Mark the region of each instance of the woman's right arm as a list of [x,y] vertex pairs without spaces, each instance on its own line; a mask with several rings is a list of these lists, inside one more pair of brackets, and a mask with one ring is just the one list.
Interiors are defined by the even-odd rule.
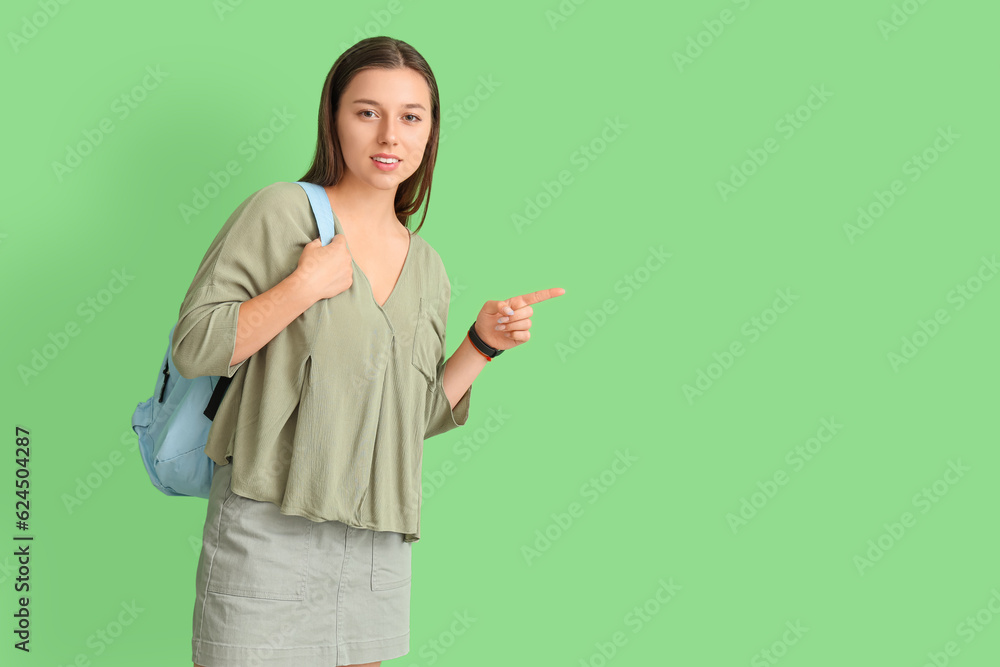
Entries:
[[350,287],[354,269],[345,239],[339,234],[325,247],[317,238],[300,245],[302,220],[292,217],[301,214],[305,199],[299,185],[279,182],[255,192],[236,209],[216,236],[203,258],[180,307],[177,323],[172,333],[172,359],[179,373],[188,380],[200,376],[233,376],[244,363],[318,300],[336,295]]
[[229,366],[235,366],[261,349],[296,318],[304,312],[318,300],[334,296],[349,288],[352,283],[353,274],[350,257],[343,238],[339,234],[325,248],[317,238],[305,246],[299,258],[297,267],[290,275],[269,289],[239,305],[235,349]]
[[235,349],[229,366],[235,366],[261,349],[296,318],[308,309],[315,301],[301,288],[301,278],[295,272],[268,290],[240,304],[238,308],[238,317]]

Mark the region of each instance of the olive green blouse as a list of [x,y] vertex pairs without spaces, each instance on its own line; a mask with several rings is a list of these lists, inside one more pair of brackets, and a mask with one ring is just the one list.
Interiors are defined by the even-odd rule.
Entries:
[[[235,210],[208,248],[181,305],[172,348],[173,361],[183,377],[228,376],[233,378],[210,429],[205,453],[220,465],[233,464],[232,489],[239,495],[276,504],[282,513],[307,517],[314,521],[336,520],[354,527],[403,533],[405,542],[420,540],[422,441],[467,423],[472,387],[452,409],[443,388],[445,333],[451,287],[440,256],[423,238],[411,232],[409,249],[396,284],[382,308],[376,303],[368,279],[352,259],[354,281],[348,290],[313,304],[255,354],[233,366],[239,304],[269,289],[291,274],[305,245],[320,235],[306,193],[297,183],[276,182],[253,193]],[[335,233],[343,231],[335,214]]]

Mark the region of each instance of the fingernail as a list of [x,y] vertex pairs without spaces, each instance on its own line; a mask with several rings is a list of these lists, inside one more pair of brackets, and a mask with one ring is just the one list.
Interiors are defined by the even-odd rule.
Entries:
[[508,321],[509,319],[508,317],[504,316],[505,317],[501,317],[498,319],[498,323],[504,323]]
[[508,315],[513,315],[513,309],[506,307],[504,310],[504,312]]
[[503,330],[505,329],[505,325],[501,324],[502,325],[498,325],[494,328],[497,330]]

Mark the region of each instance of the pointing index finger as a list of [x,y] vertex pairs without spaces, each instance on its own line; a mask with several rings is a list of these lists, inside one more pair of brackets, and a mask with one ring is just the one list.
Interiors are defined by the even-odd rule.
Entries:
[[519,301],[518,307],[522,307],[525,305],[531,305],[565,294],[566,290],[563,288],[551,288],[542,290],[515,297],[509,301]]

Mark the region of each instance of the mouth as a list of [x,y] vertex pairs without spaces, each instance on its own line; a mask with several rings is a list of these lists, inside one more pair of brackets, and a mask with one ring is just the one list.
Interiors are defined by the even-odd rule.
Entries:
[[390,171],[396,169],[401,161],[398,157],[379,154],[370,158],[377,168],[383,171]]

